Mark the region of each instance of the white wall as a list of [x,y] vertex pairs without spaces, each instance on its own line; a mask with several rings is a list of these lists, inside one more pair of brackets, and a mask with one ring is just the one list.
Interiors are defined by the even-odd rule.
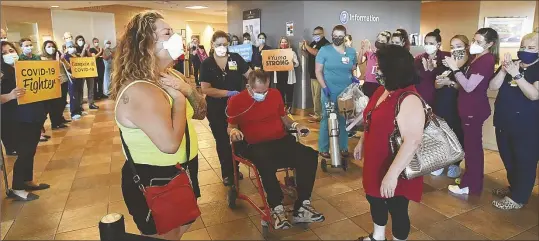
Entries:
[[64,43],[63,38],[63,34],[66,32],[71,32],[74,38],[78,35],[82,35],[85,39],[87,43],[91,44],[91,40],[95,37],[99,39],[102,46],[105,40],[111,40],[112,46],[116,46],[116,34],[114,14],[110,13],[86,12],[81,11],[59,10],[52,10],[51,12],[53,31],[53,39],[60,45]]

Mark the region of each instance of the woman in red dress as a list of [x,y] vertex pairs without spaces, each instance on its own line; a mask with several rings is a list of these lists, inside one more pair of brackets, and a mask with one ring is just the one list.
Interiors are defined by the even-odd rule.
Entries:
[[[377,80],[382,86],[377,89],[366,108],[364,112],[365,126],[365,134],[354,150],[355,157],[359,160],[364,156],[363,184],[367,199],[370,204],[371,214],[374,224],[374,232],[368,236],[359,240],[385,240],[385,228],[388,218],[388,212],[392,217],[392,232],[395,240],[406,240],[410,231],[410,222],[408,212],[409,200],[419,202],[422,194],[423,181],[422,177],[409,180],[399,178],[400,174],[412,159],[422,139],[425,116],[421,100],[415,95],[405,93],[410,92],[417,93],[414,85],[419,81],[414,66],[414,58],[403,46],[388,46],[377,51],[378,67]],[[394,158],[389,148],[389,136],[393,132],[395,119],[400,130],[403,142],[397,154]],[[400,104],[400,112],[395,117],[395,107]],[[402,94],[406,94],[401,102],[397,104],[399,98]]]

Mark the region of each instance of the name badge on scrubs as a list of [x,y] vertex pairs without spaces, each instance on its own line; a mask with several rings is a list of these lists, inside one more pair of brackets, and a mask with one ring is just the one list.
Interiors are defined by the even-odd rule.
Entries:
[[349,57],[345,56],[343,56],[342,59],[342,63],[345,64],[349,64],[350,60]]
[[237,65],[236,61],[230,61],[228,62],[229,68],[229,70],[236,71],[237,71],[238,68]]

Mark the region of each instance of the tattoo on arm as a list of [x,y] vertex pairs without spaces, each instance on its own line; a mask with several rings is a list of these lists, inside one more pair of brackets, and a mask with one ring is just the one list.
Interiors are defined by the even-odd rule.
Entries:
[[194,111],[193,119],[199,120],[203,120],[206,116],[207,112],[207,104],[203,96],[196,90],[192,90],[190,94],[186,96]]
[[129,102],[129,96],[126,94],[125,93],[122,97],[123,104],[128,104]]

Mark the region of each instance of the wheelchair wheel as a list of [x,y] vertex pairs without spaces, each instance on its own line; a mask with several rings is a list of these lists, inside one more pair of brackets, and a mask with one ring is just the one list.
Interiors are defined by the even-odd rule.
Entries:
[[327,168],[327,163],[326,159],[322,159],[320,165],[321,168],[323,172],[327,172],[328,171]]
[[233,209],[236,208],[237,191],[236,190],[235,186],[231,186],[229,190],[228,189],[227,198],[229,208]]
[[269,240],[270,233],[269,228],[270,223],[267,222],[262,220],[261,222],[262,232],[263,237],[265,240]]

